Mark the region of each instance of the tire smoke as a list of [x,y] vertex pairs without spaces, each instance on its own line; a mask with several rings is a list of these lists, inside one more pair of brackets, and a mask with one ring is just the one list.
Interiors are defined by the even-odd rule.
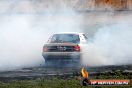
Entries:
[[[98,14],[98,12],[81,13],[77,12],[70,8],[61,0],[59,0],[59,6],[56,0],[53,0],[54,2],[50,5],[45,5],[46,6],[47,6],[45,10],[41,13],[42,9],[41,6],[45,6],[44,5],[45,0],[42,4],[41,2],[42,0],[36,4],[36,1],[35,3],[31,3],[31,2],[36,0],[23,0],[26,2],[20,1],[24,3],[19,3],[20,0],[13,0],[13,2],[8,0],[1,1],[3,6],[6,2],[6,5],[0,13],[0,46],[0,71],[7,70],[19,69],[21,68],[35,66],[39,66],[40,64],[44,64],[44,60],[41,54],[42,50],[43,44],[47,41],[51,34],[61,32],[84,32],[90,34],[94,29],[98,29],[99,30],[93,32],[95,32],[95,34],[94,38],[90,39],[90,40],[87,46],[83,48],[83,64],[88,65],[94,66],[103,65],[109,65],[128,64],[132,64],[132,54],[131,56],[132,48],[132,40],[131,19],[132,15],[115,16],[113,11],[109,14],[102,13]],[[91,28],[96,26],[97,23],[100,26],[96,28]],[[39,11],[37,7],[38,5],[41,10],[40,9]],[[28,6],[26,7],[22,6],[24,5]],[[50,0],[47,1],[52,2],[52,0],[48,1]],[[7,6],[9,10],[5,10],[7,9]],[[30,7],[35,7],[33,8],[31,9]],[[57,5],[57,8],[53,8],[56,7]]]
[[132,64],[132,53],[131,55],[132,49],[132,35],[131,24],[130,24],[126,22],[122,22],[124,23],[120,23],[111,25],[104,26],[104,27],[99,29],[96,33],[94,37],[91,42],[89,42],[87,47],[83,48],[84,55],[83,56],[83,64],[90,66],[94,66],[109,65],[121,65]]
[[66,8],[58,10],[58,9],[49,8],[45,13],[41,14],[38,13],[34,14],[29,14],[25,13],[21,14],[13,12],[12,14],[6,12],[6,14],[0,14],[0,19],[1,17],[0,24],[0,67],[0,71],[11,70],[15,69],[19,69],[29,67],[39,66],[44,64],[44,60],[42,56],[42,50],[44,43],[46,43],[48,39],[53,33],[64,32],[70,32],[74,31],[79,32],[79,23],[80,21],[78,19],[74,19],[76,15],[76,13],[70,9],[66,9]]

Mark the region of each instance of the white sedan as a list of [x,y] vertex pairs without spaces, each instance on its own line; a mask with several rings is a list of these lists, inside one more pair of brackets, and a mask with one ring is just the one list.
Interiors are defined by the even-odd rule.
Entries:
[[86,45],[87,39],[87,38],[84,33],[56,33],[58,34],[54,34],[51,36],[46,44],[44,44],[43,49],[42,56],[44,57],[45,61],[46,64],[50,63],[54,63],[61,62],[62,64],[66,62],[70,62],[74,63],[72,62],[80,63],[81,55],[82,54],[81,49],[81,45],[82,47],[85,43]]

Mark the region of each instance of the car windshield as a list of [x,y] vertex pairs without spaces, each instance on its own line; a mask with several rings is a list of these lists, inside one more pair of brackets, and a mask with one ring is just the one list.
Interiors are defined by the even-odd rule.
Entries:
[[51,43],[63,43],[67,42],[74,43],[79,43],[80,42],[79,35],[75,34],[54,34],[51,39],[50,42]]

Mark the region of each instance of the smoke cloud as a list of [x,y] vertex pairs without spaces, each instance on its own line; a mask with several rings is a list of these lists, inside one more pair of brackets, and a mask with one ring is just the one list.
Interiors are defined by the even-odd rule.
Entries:
[[[21,13],[23,14],[14,11],[14,8],[12,14],[10,10],[9,14],[7,11],[5,14],[0,14],[0,47],[0,71],[7,70],[19,69],[21,68],[28,67],[39,66],[44,64],[44,60],[42,56],[42,48],[44,44],[53,33],[64,32],[75,32],[73,31],[79,32],[80,21],[81,17],[79,15],[78,19],[75,19],[76,13],[70,9],[68,8],[56,9],[50,7],[43,13]],[[11,4],[9,4],[9,8]]]
[[[59,1],[61,5],[59,7],[58,3],[54,6],[52,8],[52,5],[46,8],[42,13],[38,11],[39,12],[35,12],[34,9],[36,10],[33,3],[31,6],[35,8],[30,10],[28,6],[30,2],[30,0],[26,3],[28,10],[23,9],[23,3],[20,8],[16,8],[14,7],[18,5],[16,4],[20,4],[18,0],[14,0],[17,2],[12,2],[8,0],[2,2],[7,4],[6,5],[6,7],[10,8],[9,11],[2,10],[2,14],[0,12],[0,67],[0,71],[5,70],[19,69],[20,68],[35,66],[39,66],[40,64],[44,64],[44,60],[41,54],[42,52],[42,48],[45,42],[47,41],[51,34],[61,32],[84,32],[89,35],[90,34],[95,33],[93,38],[90,39],[88,44],[86,48],[85,46],[83,49],[84,56],[83,54],[83,64],[88,65],[110,65],[115,64],[113,65],[122,64],[131,64],[132,60],[131,61],[132,42],[131,40],[132,36],[131,23],[130,16],[125,15],[116,17],[113,12],[109,13],[103,13],[97,14],[97,12],[84,13],[80,13],[75,11],[67,6],[62,0]],[[22,14],[21,12],[19,13],[20,10],[22,10]],[[44,5],[41,2],[42,6]],[[6,9],[5,7],[2,9]],[[123,22],[124,20],[125,18],[125,22]],[[6,3],[10,2],[9,4]],[[53,8],[56,7],[57,5],[57,8]],[[38,2],[37,5],[39,4]],[[23,12],[25,11],[26,13]]]
[[86,49],[86,47],[83,48],[84,55],[82,60],[84,65],[93,66],[110,65],[121,65],[132,64],[132,53],[131,55],[132,49],[132,39],[131,41],[132,36],[131,23],[128,21],[123,22],[123,19],[120,19],[120,23],[118,20],[117,23],[118,24],[107,25],[103,26],[103,27],[98,29],[98,30],[95,34],[94,38],[92,38],[89,42]]

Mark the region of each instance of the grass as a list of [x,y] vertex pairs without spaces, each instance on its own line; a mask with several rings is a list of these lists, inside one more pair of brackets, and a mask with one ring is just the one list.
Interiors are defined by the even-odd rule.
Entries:
[[[132,87],[128,86],[113,87],[109,86],[91,86],[87,87],[89,86],[85,87],[80,85],[80,80],[77,79],[77,76],[69,77],[64,78],[66,77],[64,77],[56,76],[54,77],[44,78],[40,78],[32,80],[13,80],[6,82],[2,82],[1,80],[0,84],[0,88],[132,88]],[[113,73],[103,73],[95,75],[92,77],[90,78],[93,79],[114,79],[112,78],[117,79],[128,79],[132,77],[132,75],[128,73],[125,74],[121,72],[115,72]]]

